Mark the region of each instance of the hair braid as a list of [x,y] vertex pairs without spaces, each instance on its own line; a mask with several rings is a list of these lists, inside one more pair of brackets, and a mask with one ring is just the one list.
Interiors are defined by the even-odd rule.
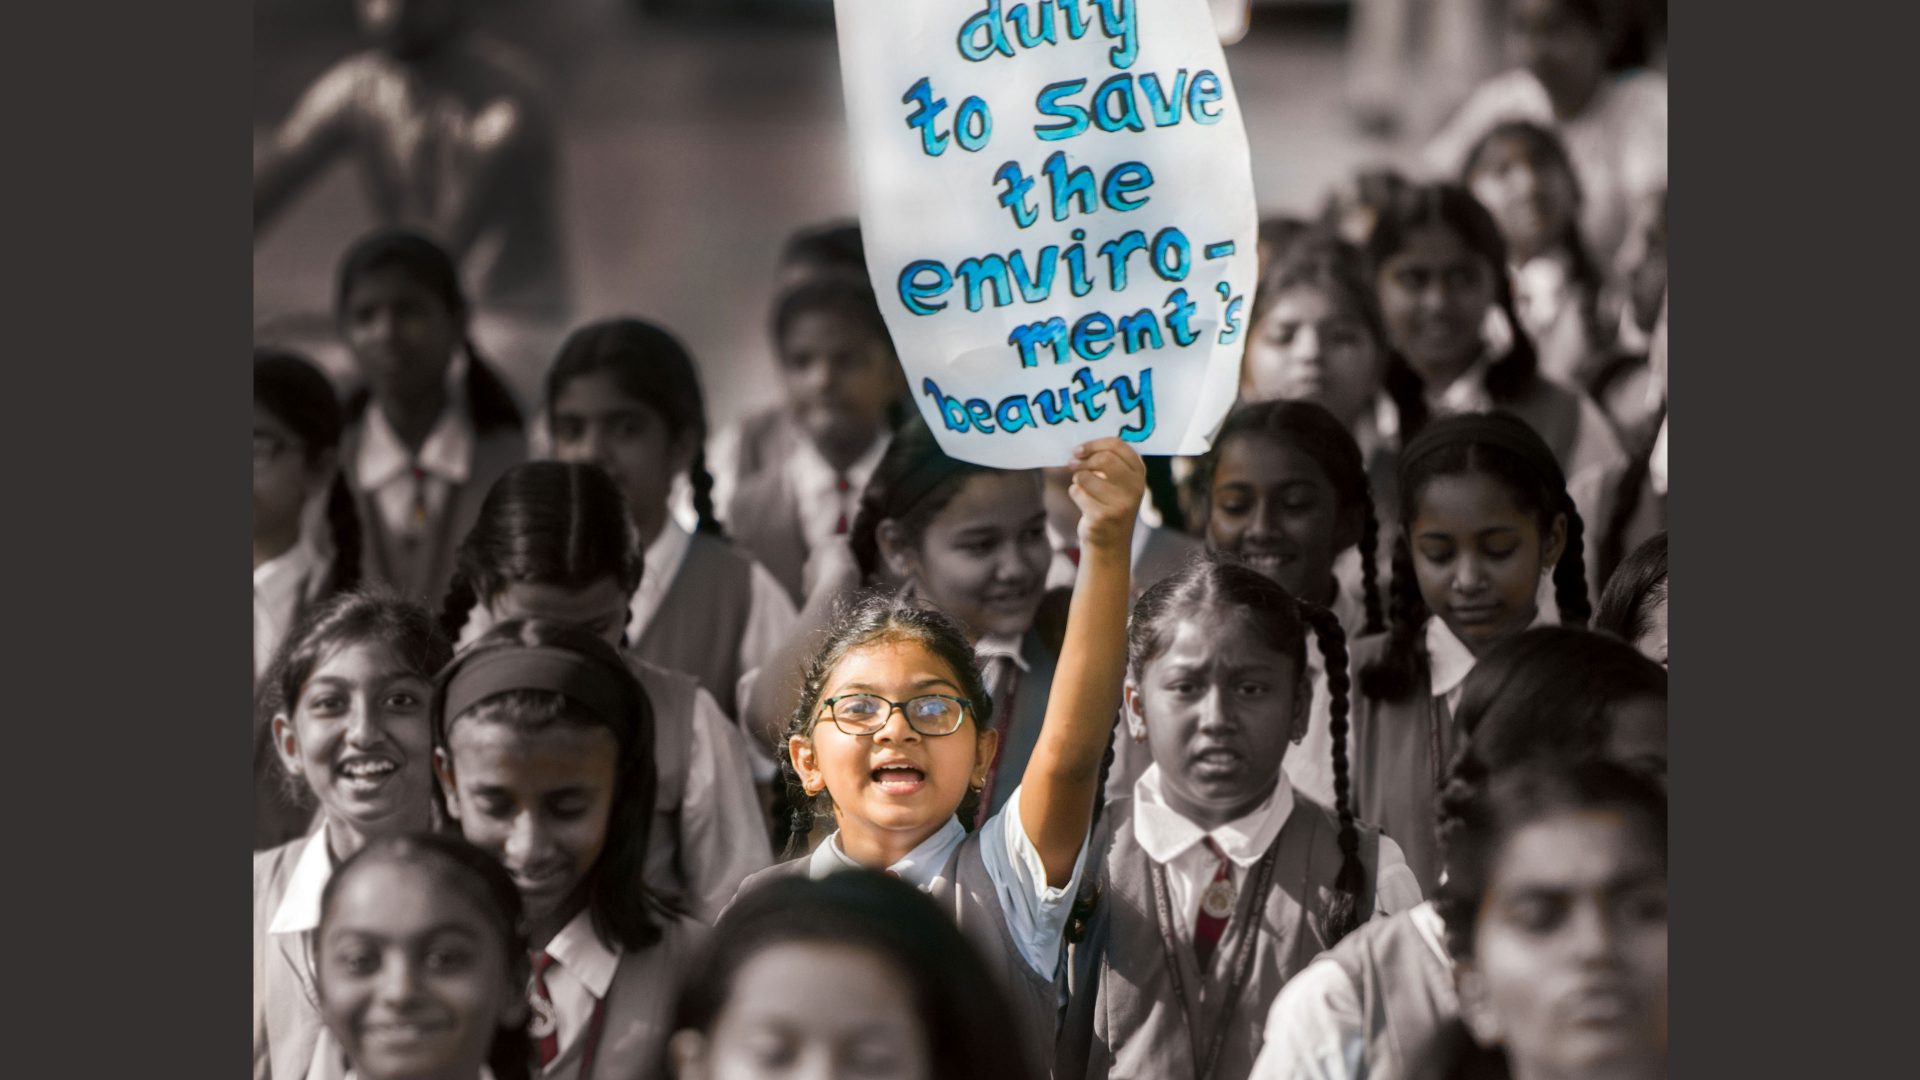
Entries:
[[1378,541],[1379,525],[1369,487],[1363,507],[1363,525],[1358,547],[1361,560],[1362,586],[1365,620],[1362,632],[1366,634],[1380,633],[1386,628],[1378,584]]
[[471,611],[479,599],[469,571],[463,567],[457,570],[450,581],[439,618],[440,625],[450,641],[458,643],[470,618]]
[[1584,523],[1570,496],[1564,498],[1562,509],[1567,521],[1566,545],[1553,571],[1556,601],[1562,625],[1585,627],[1591,615],[1584,560]]
[[689,467],[688,476],[692,491],[692,501],[698,519],[696,531],[724,539],[725,533],[716,516],[712,500],[713,479],[707,467],[705,448],[696,448]]
[[1369,913],[1361,911],[1366,872],[1359,854],[1359,831],[1352,808],[1350,771],[1347,747],[1350,684],[1347,672],[1349,659],[1343,628],[1330,610],[1302,601],[1296,601],[1302,618],[1313,630],[1323,657],[1330,700],[1329,713],[1336,813],[1339,821],[1338,843],[1343,858],[1334,885],[1336,896],[1327,916],[1326,945],[1330,947],[1359,925]]
[[1404,534],[1395,542],[1389,589],[1389,641],[1382,655],[1359,672],[1359,687],[1370,699],[1401,700],[1414,692],[1424,662],[1423,647],[1419,634],[1428,614],[1419,590],[1408,542]]
[[337,472],[330,489],[327,507],[327,516],[334,555],[331,591],[345,591],[355,588],[360,582],[363,538],[357,504],[343,474]]

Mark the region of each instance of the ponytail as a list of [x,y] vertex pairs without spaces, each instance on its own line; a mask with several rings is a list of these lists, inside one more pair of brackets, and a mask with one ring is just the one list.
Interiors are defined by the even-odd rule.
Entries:
[[1584,563],[1584,522],[1570,496],[1564,496],[1561,511],[1565,516],[1567,524],[1565,545],[1553,571],[1556,604],[1559,609],[1560,623],[1564,626],[1586,627],[1591,615],[1591,610]]
[[440,626],[450,641],[458,643],[470,618],[472,610],[479,600],[470,572],[464,567],[457,569],[450,582],[439,617]]
[[697,517],[696,531],[719,538],[725,535],[722,527],[716,516],[712,500],[713,478],[708,470],[704,447],[697,446],[689,467],[689,480],[691,487],[693,504]]
[[1427,674],[1427,658],[1422,630],[1429,614],[1417,583],[1409,543],[1404,534],[1395,541],[1389,584],[1389,636],[1382,654],[1358,671],[1360,691],[1372,700],[1401,701],[1411,696]]
[[1365,501],[1363,526],[1358,548],[1361,559],[1362,585],[1364,616],[1363,634],[1375,634],[1383,631],[1385,626],[1378,586],[1378,541],[1379,523],[1369,487],[1369,497]]
[[327,517],[334,554],[330,591],[338,592],[354,589],[360,582],[363,538],[357,503],[342,473],[337,472],[330,488],[327,506]]
[[1323,658],[1330,698],[1329,716],[1334,780],[1335,808],[1339,822],[1338,841],[1342,861],[1334,883],[1335,896],[1327,914],[1325,946],[1331,947],[1366,920],[1371,911],[1363,911],[1366,871],[1359,853],[1359,830],[1352,808],[1349,758],[1347,748],[1350,685],[1347,671],[1349,658],[1344,631],[1331,611],[1296,599],[1298,613],[1313,630]]

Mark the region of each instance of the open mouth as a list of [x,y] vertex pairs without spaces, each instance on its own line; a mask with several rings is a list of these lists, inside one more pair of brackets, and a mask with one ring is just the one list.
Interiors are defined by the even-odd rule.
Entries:
[[436,1037],[451,1028],[451,1023],[444,1019],[421,1019],[402,1021],[369,1021],[362,1030],[363,1036],[369,1040],[391,1043],[412,1043]]
[[909,765],[891,764],[875,768],[870,774],[874,784],[883,792],[893,795],[910,795],[920,790],[925,786],[926,776],[923,770]]
[[1195,753],[1190,760],[1190,767],[1194,774],[1203,778],[1223,776],[1237,772],[1243,763],[1240,753],[1224,748],[1211,748]]
[[356,793],[369,793],[378,790],[400,771],[400,765],[391,759],[379,757],[354,757],[341,762],[337,767],[337,771],[342,780],[343,786]]
[[1298,561],[1298,556],[1290,552],[1270,549],[1242,549],[1241,558],[1249,567],[1262,572],[1276,572]]

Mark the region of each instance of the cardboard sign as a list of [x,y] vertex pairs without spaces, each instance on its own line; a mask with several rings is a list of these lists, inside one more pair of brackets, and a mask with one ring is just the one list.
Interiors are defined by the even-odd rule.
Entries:
[[916,402],[947,453],[974,463],[1011,469],[1060,464],[1075,444],[1116,434],[1147,454],[1202,454],[1235,397],[1256,265],[1256,211],[1245,132],[1207,0],[836,0],[836,21],[868,269]]

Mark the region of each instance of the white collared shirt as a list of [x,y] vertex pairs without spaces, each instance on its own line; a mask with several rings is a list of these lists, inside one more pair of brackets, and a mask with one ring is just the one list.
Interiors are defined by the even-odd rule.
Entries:
[[301,600],[321,568],[321,559],[312,544],[303,535],[289,550],[253,569],[253,643],[254,677],[256,681],[263,675],[275,651],[290,629]]
[[[1004,807],[979,828],[982,859],[1000,902],[1001,912],[1026,964],[1045,978],[1055,976],[1061,959],[1064,932],[1084,871],[1087,844],[1083,838],[1069,882],[1061,888],[1050,888],[1042,860],[1020,821],[1019,810],[1022,787],[1016,787]],[[925,892],[931,892],[954,853],[968,835],[955,816],[887,870]],[[839,870],[864,868],[845,853],[837,830],[808,857],[807,876],[817,880]]]
[[[1438,616],[1430,616],[1425,629],[1425,638],[1429,660],[1430,691],[1432,696],[1445,698],[1449,713],[1457,711],[1462,694],[1463,683],[1474,667],[1476,659],[1471,650],[1461,642]],[[1545,610],[1538,609],[1527,629],[1552,624]]]
[[[1044,588],[1072,588],[1077,577],[1078,565],[1067,552],[1080,546],[1077,534],[1067,535],[1059,532],[1050,519],[1046,524],[1046,530],[1053,552]],[[1139,561],[1151,538],[1154,527],[1143,518],[1136,516],[1130,547],[1130,568],[1137,568]]]
[[[1324,958],[1315,960],[1285,985],[1271,1007],[1266,1021],[1264,1047],[1250,1074],[1250,1080],[1353,1080],[1366,1074],[1362,1066],[1371,1018],[1363,1013],[1359,989],[1338,962]],[[1431,902],[1422,902],[1404,915],[1414,924],[1426,946],[1450,969],[1452,964],[1444,946],[1444,925]]]
[[268,934],[310,933],[316,930],[320,919],[322,895],[333,871],[328,831],[330,826],[324,825],[313,832],[291,874],[281,900],[268,927]]
[[[1137,840],[1148,857],[1166,868],[1171,903],[1182,915],[1180,929],[1189,941],[1200,916],[1202,891],[1217,873],[1218,860],[1203,844],[1210,836],[1228,858],[1229,879],[1238,890],[1281,831],[1294,808],[1295,795],[1283,770],[1271,795],[1247,815],[1207,831],[1168,805],[1163,794],[1161,771],[1157,763],[1149,767],[1134,786],[1134,829]],[[1388,837],[1380,836],[1374,913],[1389,914],[1420,902],[1419,888],[1398,846]]]
[[370,402],[365,411],[360,442],[353,468],[357,487],[372,498],[388,531],[398,537],[423,535],[427,524],[414,518],[415,482],[413,470],[418,468],[423,474],[420,484],[425,503],[427,523],[436,520],[448,504],[452,488],[468,480],[476,442],[465,393],[466,357],[458,357],[449,368],[446,404],[417,455],[409,451],[397,435],[377,402]]
[[[495,1075],[486,1064],[482,1063],[476,1076],[476,1080],[496,1080]],[[360,1074],[355,1070],[351,1070],[345,1075],[345,1080],[360,1080]]]
[[840,473],[829,464],[808,438],[795,438],[792,453],[786,462],[787,478],[798,508],[802,533],[809,552],[816,551],[832,541],[843,513],[849,529],[856,515],[862,490],[883,456],[889,443],[890,433],[882,432],[865,452],[845,470],[846,492],[839,491]]
[[555,960],[542,975],[556,1014],[558,1048],[562,1053],[587,1030],[598,1003],[606,997],[619,963],[619,953],[605,944],[594,931],[590,910],[583,908],[549,942],[544,951]]
[[[783,587],[762,565],[750,559],[750,606],[736,657],[740,675],[735,697],[744,715],[748,689],[761,667],[787,639],[797,621],[797,610]],[[692,534],[671,516],[645,552],[642,580],[630,604],[629,640],[637,641],[647,630],[683,566],[692,541]]]

